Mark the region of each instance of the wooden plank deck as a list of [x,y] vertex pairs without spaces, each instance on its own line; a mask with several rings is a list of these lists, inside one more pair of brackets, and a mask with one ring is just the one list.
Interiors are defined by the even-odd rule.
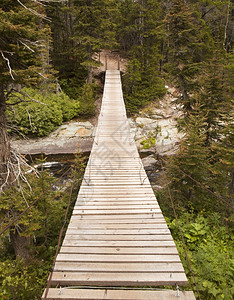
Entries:
[[[62,246],[56,260],[47,299],[175,299],[175,291],[160,291],[93,289],[91,287],[154,287],[164,285],[187,285],[187,280],[177,250],[151,187],[140,158],[128,123],[123,99],[120,75],[120,71],[107,71],[102,104],[92,151],[85,172],[84,178]],[[180,299],[190,300],[195,299],[192,292],[180,293]],[[90,286],[90,289],[69,289],[68,286]],[[62,287],[62,291],[58,288],[51,288],[56,285]]]

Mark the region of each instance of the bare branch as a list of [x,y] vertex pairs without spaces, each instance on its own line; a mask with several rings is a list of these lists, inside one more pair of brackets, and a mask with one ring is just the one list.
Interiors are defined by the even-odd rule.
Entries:
[[16,91],[15,89],[11,89],[11,91],[14,91],[29,99],[30,100],[26,100],[22,98],[15,94],[14,93],[14,97],[18,98],[20,100],[13,103],[7,103],[7,105],[12,106],[16,105],[23,102],[23,103],[27,103],[34,102],[39,103],[39,104],[47,106],[48,104],[42,102],[38,100],[31,97],[28,93],[21,91]]
[[16,1],[24,8],[32,13],[38,17],[39,17],[47,21],[51,22],[51,19],[47,17],[46,16],[39,13],[37,11],[26,6],[19,0]]
[[17,184],[18,189],[22,196],[28,208],[29,205],[27,199],[26,200],[25,194],[30,194],[22,187],[22,182],[26,183],[31,193],[32,189],[25,175],[26,174],[30,172],[34,172],[38,177],[38,173],[35,168],[31,166],[26,162],[25,158],[21,155],[12,150],[11,151],[11,157],[6,163],[6,178],[4,182],[0,187],[0,192],[4,193],[4,188],[8,183],[8,181],[11,173],[12,175],[13,173],[14,179],[12,183],[16,182]]
[[33,131],[34,127],[31,121],[31,117],[29,111],[28,112],[27,108],[25,108],[26,112],[27,112],[30,125],[30,126]]
[[51,3],[55,2],[53,3],[61,3],[69,1],[67,0],[30,0],[37,3],[39,3],[39,1],[42,5],[41,1],[42,2]]
[[42,105],[47,105],[45,106],[49,105],[38,100],[31,97],[28,93],[21,91],[19,92],[17,93],[19,93],[24,96],[25,96],[31,100],[32,101],[38,103]]
[[12,68],[11,68],[9,59],[4,56],[3,51],[0,51],[3,58],[7,63],[11,77],[14,81],[15,79],[12,73]]
[[42,74],[38,72],[36,73],[42,77],[42,78],[47,79],[49,78],[46,77]]
[[231,1],[229,0],[227,8],[226,21],[224,33],[224,37],[223,46],[224,49],[227,53],[226,39],[227,41],[227,32],[229,20],[229,16],[230,10]]
[[38,0],[31,0],[31,1],[43,6],[47,6],[41,2],[43,2],[44,1]]
[[19,42],[23,44],[26,48],[32,52],[36,52],[31,48],[25,43],[21,40],[18,40]]

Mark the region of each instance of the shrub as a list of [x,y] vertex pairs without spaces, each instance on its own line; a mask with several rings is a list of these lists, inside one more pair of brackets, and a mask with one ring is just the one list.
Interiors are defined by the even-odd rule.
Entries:
[[20,299],[29,300],[40,299],[42,294],[42,288],[45,284],[46,280],[48,276],[48,271],[50,267],[51,262],[41,262],[37,261],[27,267],[24,262],[18,258],[15,260],[7,260],[3,262],[0,262],[0,298],[7,300],[22,300]]
[[95,91],[93,85],[87,84],[87,83],[83,85],[81,96],[79,99],[80,101],[80,115],[84,116],[85,117],[93,116],[94,115],[96,111],[95,100]]
[[[187,213],[180,216],[179,221],[185,240],[188,253],[196,279],[199,291],[202,299],[211,300],[229,300],[233,299],[234,293],[234,279],[233,239],[228,229],[221,225],[221,223],[219,215],[214,213],[211,215],[203,212],[194,217],[193,213],[189,214]],[[187,269],[187,264],[183,247],[183,245],[175,219],[169,225],[177,245],[178,250],[184,266]],[[188,270],[187,270],[187,274],[191,284],[193,281],[192,277]]]
[[[25,97],[18,93],[16,93],[10,98],[10,103],[16,103],[20,98],[24,101],[14,106],[14,111],[8,109],[8,118],[11,123],[23,134],[27,135],[44,136],[48,134],[63,122],[71,119],[78,115],[79,109],[79,102],[70,99],[66,94],[62,93],[57,94],[53,93],[41,93],[37,90],[36,90],[30,88],[22,90]],[[34,101],[29,99],[27,93]]]

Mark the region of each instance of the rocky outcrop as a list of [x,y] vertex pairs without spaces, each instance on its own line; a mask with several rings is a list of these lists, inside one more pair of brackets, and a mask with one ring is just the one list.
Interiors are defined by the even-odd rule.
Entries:
[[155,106],[151,105],[139,114],[141,115],[136,118],[129,119],[132,130],[134,136],[140,151],[150,150],[150,149],[160,155],[171,155],[176,153],[179,142],[183,136],[177,129],[177,119],[182,116],[181,107],[175,103],[175,101],[179,95],[174,88],[168,88],[168,92],[164,98]]
[[43,138],[32,139],[22,140],[12,140],[12,147],[19,151],[21,154],[28,155],[33,155],[42,153],[46,155],[63,154],[73,154],[79,152],[86,153],[90,152],[93,144],[94,126],[89,122],[78,122],[72,121],[61,126],[47,137]]

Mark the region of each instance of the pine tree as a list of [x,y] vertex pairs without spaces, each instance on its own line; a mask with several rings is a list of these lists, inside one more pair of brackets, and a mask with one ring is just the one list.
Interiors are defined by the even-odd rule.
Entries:
[[173,197],[176,201],[178,207],[182,206],[182,207],[193,210],[198,212],[203,209],[209,208],[213,200],[204,188],[202,188],[200,184],[207,186],[210,177],[210,173],[209,150],[205,144],[206,136],[206,132],[204,129],[205,117],[201,115],[201,109],[200,104],[196,103],[195,109],[188,114],[186,121],[186,128],[184,124],[184,136],[180,144],[179,150],[176,156],[172,157],[168,166],[168,171],[170,182],[170,187],[173,193]]
[[31,1],[24,1],[24,7],[14,0],[3,1],[0,11],[0,37],[1,41],[0,48],[0,171],[1,175],[0,180],[0,186],[5,185],[6,181],[10,182],[14,180],[13,173],[7,169],[11,160],[10,146],[7,131],[6,108],[8,99],[11,93],[16,90],[20,91],[21,85],[34,85],[48,77],[45,67],[45,54],[44,50],[45,42],[48,38],[50,33],[48,26],[42,24],[41,12],[36,4]]
[[191,110],[196,100],[191,96],[200,88],[199,77],[202,73],[203,69],[203,62],[207,60],[212,53],[213,47],[213,42],[208,29],[197,13],[191,9],[191,8],[184,0],[174,0],[164,21],[168,32],[168,46],[166,50],[168,65],[167,69],[173,77],[176,85],[179,89],[181,93],[181,97],[178,102],[182,104],[182,107],[185,113]]
[[113,12],[115,9],[115,1],[111,0],[88,0],[90,1],[82,0],[74,0],[73,2],[74,29],[75,30],[73,39],[78,47],[75,48],[75,55],[80,56],[82,52],[84,54],[82,65],[86,67],[88,71],[88,83],[92,82],[91,74],[92,66],[97,66],[93,58],[94,53],[98,53],[102,49],[107,49],[115,45],[115,35],[113,17]]
[[72,98],[77,97],[82,93],[82,87],[86,80],[92,84],[92,68],[98,66],[98,63],[93,59],[94,55],[101,51],[101,49],[107,49],[116,45],[115,38],[115,20],[117,12],[116,9],[116,1],[112,0],[98,1],[70,0],[63,3],[54,3],[50,4],[47,10],[49,15],[53,21],[51,25],[54,43],[52,54],[52,60],[55,67],[59,72],[59,77],[62,89]]
[[[13,106],[25,100],[19,96],[22,94],[21,86],[34,86],[40,84],[44,84],[45,80],[50,77],[48,63],[48,54],[47,44],[50,37],[50,31],[47,25],[42,19],[46,19],[43,6],[39,6],[36,2],[28,0],[18,2],[13,0],[3,1],[0,11],[0,81],[0,186],[1,200],[4,191],[12,186],[16,187],[18,180],[22,173],[20,156],[13,152],[10,145],[7,129],[6,109],[9,104],[9,99],[12,94],[17,91],[18,101],[9,105]],[[23,250],[28,244],[28,238],[22,237],[16,229],[12,227],[11,236],[15,242],[14,246],[16,250],[22,246]],[[14,214],[13,206],[8,209]],[[16,207],[21,204],[15,203]]]
[[[132,113],[137,112],[139,108],[165,94],[165,90],[163,82],[160,76],[160,62],[161,58],[160,53],[161,42],[163,34],[161,23],[162,15],[161,5],[159,1],[155,0],[145,0],[143,1],[123,1],[120,7],[121,15],[124,16],[122,20],[120,20],[120,30],[118,35],[120,44],[128,51],[127,54],[130,60],[127,73],[124,77],[124,87],[127,109]],[[129,38],[130,42],[127,49],[124,45]],[[125,16],[128,18],[125,20]]]

